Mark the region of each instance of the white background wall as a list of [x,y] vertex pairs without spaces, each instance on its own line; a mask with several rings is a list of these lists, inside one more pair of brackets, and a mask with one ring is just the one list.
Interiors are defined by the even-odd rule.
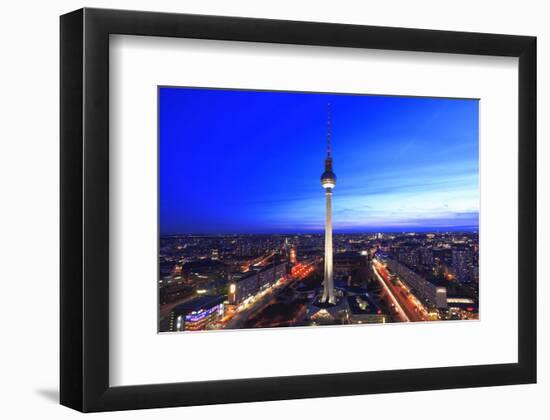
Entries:
[[545,279],[549,276],[548,265],[543,265],[543,258],[549,254],[549,221],[541,216],[550,211],[548,186],[550,171],[543,166],[550,157],[550,148],[547,142],[550,128],[544,117],[549,111],[550,38],[549,13],[543,1],[478,1],[444,2],[440,0],[362,1],[293,0],[289,1],[225,0],[179,1],[157,0],[63,1],[45,2],[23,0],[3,3],[0,18],[0,116],[0,180],[2,199],[0,206],[0,309],[1,313],[0,378],[0,415],[10,419],[24,418],[59,419],[76,417],[78,413],[58,405],[58,235],[59,93],[58,15],[83,6],[306,20],[533,35],[538,36],[539,200],[539,384],[534,385],[277,402],[142,411],[102,414],[98,416],[113,418],[235,418],[242,419],[312,417],[319,419],[347,416],[420,419],[436,415],[448,419],[516,418],[521,417],[543,418],[550,413],[547,401],[550,390],[550,371],[543,354],[548,348],[549,332],[543,330],[550,319],[550,308],[543,301],[550,291]]

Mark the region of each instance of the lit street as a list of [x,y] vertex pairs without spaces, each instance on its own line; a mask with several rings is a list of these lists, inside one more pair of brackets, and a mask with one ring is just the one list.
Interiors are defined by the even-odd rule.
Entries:
[[372,268],[378,280],[379,280],[390,297],[397,310],[399,317],[404,321],[411,321],[415,322],[428,320],[426,311],[418,300],[401,283],[394,285],[387,270],[382,263],[375,259],[372,261]]

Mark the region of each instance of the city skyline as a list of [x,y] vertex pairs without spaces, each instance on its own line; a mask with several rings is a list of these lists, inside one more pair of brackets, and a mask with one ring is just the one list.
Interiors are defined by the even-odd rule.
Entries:
[[400,322],[424,322],[479,319],[479,246],[477,233],[373,234],[335,234],[333,253],[323,235],[298,234],[289,236],[273,235],[197,235],[161,236],[159,254],[159,331],[168,332],[309,326],[364,324],[380,324]]
[[319,193],[318,177],[326,151],[326,104],[330,101],[332,110],[332,153],[338,163],[335,169],[339,174],[338,194],[333,205],[334,233],[368,232],[407,232],[478,231],[479,225],[478,126],[478,100],[426,98],[175,88],[159,88],[160,183],[160,234],[261,234],[322,233],[324,229],[323,197]]

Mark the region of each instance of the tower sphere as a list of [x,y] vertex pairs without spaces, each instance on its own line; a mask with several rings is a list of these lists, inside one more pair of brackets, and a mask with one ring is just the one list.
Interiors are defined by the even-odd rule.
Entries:
[[334,188],[336,184],[336,177],[332,169],[327,169],[322,173],[321,178],[321,183],[322,187],[326,189],[329,188]]

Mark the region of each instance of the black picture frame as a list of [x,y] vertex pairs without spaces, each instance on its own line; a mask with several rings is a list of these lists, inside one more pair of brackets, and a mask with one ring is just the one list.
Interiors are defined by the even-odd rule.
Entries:
[[[60,46],[61,94],[61,176],[60,383],[60,404],[85,412],[320,397],[532,383],[536,382],[536,37],[289,21],[96,9],[85,8],[61,16]],[[279,377],[111,387],[109,381],[109,34],[260,42],[289,44],[519,57],[519,141],[518,346],[518,363]]]

